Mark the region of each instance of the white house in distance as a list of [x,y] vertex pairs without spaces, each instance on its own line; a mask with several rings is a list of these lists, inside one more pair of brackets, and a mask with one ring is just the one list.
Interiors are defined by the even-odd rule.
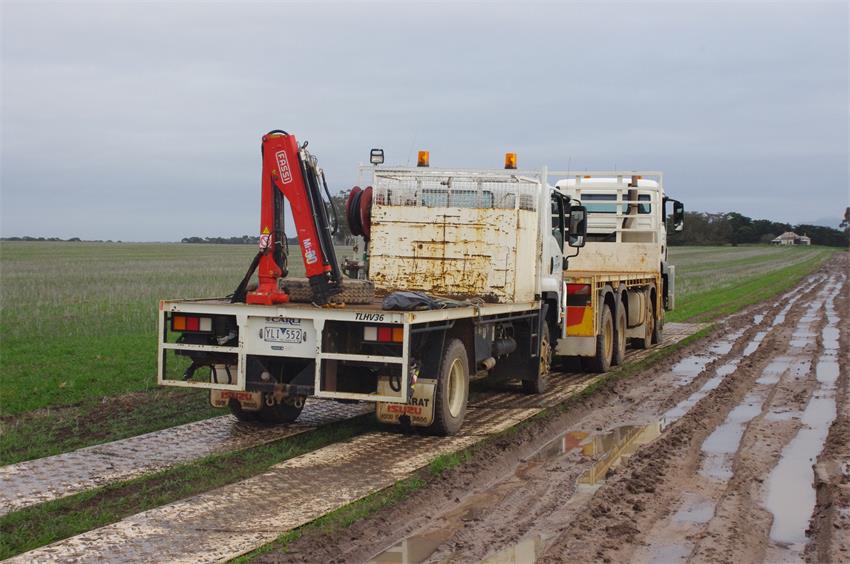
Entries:
[[771,244],[776,245],[790,246],[791,245],[811,245],[811,239],[807,236],[802,236],[790,231],[782,234],[771,241]]

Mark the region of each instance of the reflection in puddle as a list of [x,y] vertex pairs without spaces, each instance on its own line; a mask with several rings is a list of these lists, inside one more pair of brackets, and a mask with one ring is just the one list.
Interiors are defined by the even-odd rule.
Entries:
[[439,546],[451,536],[452,531],[438,531],[434,533],[419,535],[405,539],[376,556],[369,562],[385,564],[396,563],[402,564],[422,562],[435,552]]
[[523,564],[535,562],[542,553],[545,546],[543,536],[539,534],[535,534],[524,538],[512,546],[500,551],[492,556],[485,558],[482,562],[488,564]]
[[589,457],[601,456],[598,461],[577,479],[579,484],[596,486],[608,476],[609,472],[619,467],[623,460],[632,454],[641,447],[658,437],[666,426],[664,419],[647,425],[639,426],[626,426],[620,427],[603,435],[596,435],[581,445],[582,454]]
[[[610,472],[620,466],[626,458],[659,436],[666,426],[663,419],[647,425],[636,425],[624,426],[596,436],[586,432],[568,432],[549,442],[517,469],[515,474],[518,478],[530,467],[575,451],[595,460],[594,464],[577,479],[579,489],[567,505],[588,499]],[[446,516],[441,518],[438,526],[406,538],[374,557],[370,562],[379,563],[406,563],[421,562],[428,559],[463,526],[464,521],[473,520],[502,496],[498,487],[485,493],[472,496]],[[518,563],[533,562],[545,549],[545,542],[552,537],[540,532],[536,532],[522,538],[519,542],[487,558],[484,562],[495,563]],[[510,481],[499,486],[511,485],[516,486],[516,481]]]

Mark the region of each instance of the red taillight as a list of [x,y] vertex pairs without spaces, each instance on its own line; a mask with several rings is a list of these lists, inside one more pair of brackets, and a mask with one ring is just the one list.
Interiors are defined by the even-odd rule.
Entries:
[[364,340],[366,341],[387,343],[389,342],[402,343],[404,339],[404,330],[402,326],[364,326]]
[[382,326],[378,328],[377,337],[379,342],[392,342],[392,327]]
[[212,319],[211,317],[200,317],[174,314],[171,319],[172,331],[203,332],[212,332],[213,328]]

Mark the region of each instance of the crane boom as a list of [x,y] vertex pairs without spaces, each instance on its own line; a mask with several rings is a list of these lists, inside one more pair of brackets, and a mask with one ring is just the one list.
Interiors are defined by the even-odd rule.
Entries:
[[[318,168],[316,159],[306,149],[306,144],[300,148],[295,137],[281,130],[274,130],[263,136],[261,150],[262,157],[261,214],[259,245],[260,249],[254,264],[258,270],[259,285],[255,291],[245,293],[243,284],[234,296],[235,300],[242,292],[246,303],[267,305],[289,302],[289,296],[279,285],[279,279],[287,275],[285,250],[286,238],[284,227],[283,198],[289,201],[307,277],[316,303],[322,305],[342,290],[342,278],[332,241],[330,224],[321,189],[327,190],[322,170]],[[246,279],[252,275],[250,269]]]

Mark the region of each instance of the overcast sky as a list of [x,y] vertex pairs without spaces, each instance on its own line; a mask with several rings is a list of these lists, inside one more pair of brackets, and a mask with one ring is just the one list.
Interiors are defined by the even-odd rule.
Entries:
[[841,217],[848,202],[848,21],[848,3],[752,3],[504,4],[226,3],[44,3],[2,2],[2,226],[2,236],[27,235],[132,240],[177,240],[185,236],[239,235],[258,231],[259,212],[260,136],[271,129],[282,128],[309,142],[335,191],[351,187],[371,147],[384,147],[388,163],[405,164],[420,149],[430,149],[432,166],[501,167],[504,151],[518,151],[521,168],[636,168],[664,170],[666,190],[693,211],[739,211],[753,217],[799,222]]

